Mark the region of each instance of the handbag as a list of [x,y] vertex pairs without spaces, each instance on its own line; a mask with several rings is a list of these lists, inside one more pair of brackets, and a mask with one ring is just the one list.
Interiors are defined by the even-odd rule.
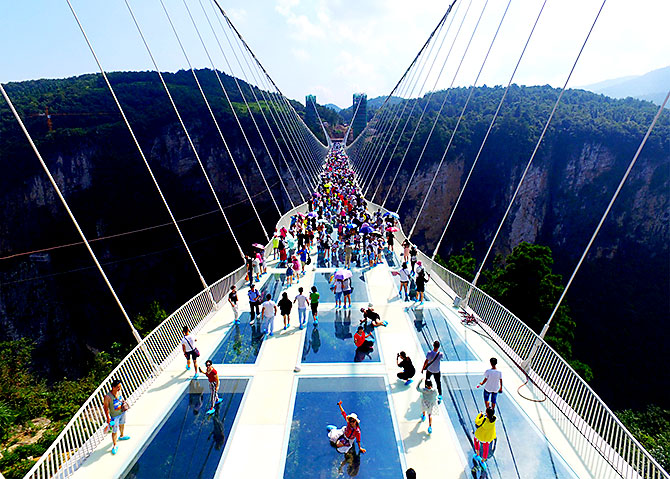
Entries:
[[196,358],[200,357],[200,353],[197,347],[196,349],[191,342],[187,339],[186,340],[191,348],[192,348],[191,352],[193,352]]
[[311,265],[311,258],[312,257],[308,256],[305,262],[305,264],[309,265],[310,263]]

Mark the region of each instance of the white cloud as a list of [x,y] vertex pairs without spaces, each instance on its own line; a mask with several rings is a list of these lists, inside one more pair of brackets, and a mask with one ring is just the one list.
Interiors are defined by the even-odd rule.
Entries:
[[305,50],[301,48],[293,48],[292,47],[291,52],[296,59],[302,62],[307,62],[311,57],[309,53]]

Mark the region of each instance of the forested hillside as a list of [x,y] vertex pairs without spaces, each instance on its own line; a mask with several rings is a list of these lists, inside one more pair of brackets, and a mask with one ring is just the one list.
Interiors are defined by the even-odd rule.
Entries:
[[[567,297],[576,325],[573,350],[578,357],[593,367],[595,389],[614,407],[643,406],[647,400],[668,406],[668,401],[655,384],[655,371],[641,366],[646,351],[662,351],[669,340],[668,318],[670,281],[670,112],[663,113]],[[648,102],[631,99],[617,100],[579,90],[566,91],[492,252],[506,256],[522,241],[551,247],[555,263],[554,270],[567,281],[625,170],[636,151],[658,107]],[[439,251],[442,258],[458,252],[470,241],[474,244],[473,256],[481,262],[560,91],[547,86],[527,87],[512,86]],[[434,93],[413,142],[409,142],[428,97],[408,102],[407,112],[416,107],[402,137],[398,139],[407,115],[401,120],[371,187],[375,202],[383,203],[388,194],[386,208],[397,209],[406,188],[408,192],[399,212],[406,230],[410,230],[469,93],[464,88]],[[503,88],[476,88],[416,227],[413,240],[426,250],[432,252],[468,174],[503,93]],[[615,383],[636,393],[622,396],[608,386]],[[372,122],[366,142],[385,131]],[[446,94],[445,107],[429,140],[429,132]],[[407,185],[425,144],[425,151],[408,189]]]

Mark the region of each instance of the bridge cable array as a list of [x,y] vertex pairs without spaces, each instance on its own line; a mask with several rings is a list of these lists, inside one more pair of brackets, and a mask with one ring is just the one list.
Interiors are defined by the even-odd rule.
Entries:
[[[272,115],[274,109],[278,114],[287,115],[283,120],[273,116],[277,131],[285,130],[289,137],[295,136],[300,137],[296,145],[302,143],[300,155],[297,149],[293,160],[299,173],[298,161],[302,163],[305,170],[309,171],[309,175],[301,175],[303,179],[307,176],[310,183],[304,184],[313,186],[326,150],[312,133],[310,140],[304,131],[308,129],[295,110],[279,91],[274,82],[270,80],[279,94],[269,91],[272,100],[268,102],[261,87],[259,89],[267,105],[272,104],[268,109]],[[200,269],[163,193],[137,137],[94,48],[70,0],[66,0],[69,8],[96,63],[136,147],[163,203],[171,219],[170,224],[174,226],[201,283],[207,292],[212,304],[216,305],[210,289],[200,270]],[[121,311],[136,340],[141,344],[141,338],[104,271],[74,215],[48,168],[31,136],[1,83],[0,90],[32,148],[72,221],[89,253]],[[191,148],[202,171],[240,254],[244,259],[244,254],[239,242],[210,180],[194,144],[146,40],[129,2],[125,0],[126,5],[145,46]],[[161,4],[193,75],[195,81],[242,183],[249,203],[253,207],[267,240],[269,238],[248,191],[214,114],[168,12],[162,0]],[[253,116],[251,107],[244,96],[241,86],[235,77],[235,81],[275,171],[292,207],[295,205],[276,165],[259,127]],[[214,70],[239,126],[253,156],[254,152],[222,82],[212,62]],[[254,87],[250,85],[250,89],[272,135],[279,152],[284,155],[270,124],[263,112],[263,108],[255,94]],[[267,182],[263,176],[265,186],[278,213],[282,214]],[[259,68],[269,77],[258,60],[235,29],[246,49],[250,52]],[[293,179],[302,201],[304,197],[284,156],[284,161]],[[205,49],[206,47],[192,16],[190,17]],[[145,347],[143,350],[152,364],[156,366]],[[264,175],[254,155],[259,172]],[[183,3],[191,15],[186,0]],[[226,15],[229,26],[234,29]]]

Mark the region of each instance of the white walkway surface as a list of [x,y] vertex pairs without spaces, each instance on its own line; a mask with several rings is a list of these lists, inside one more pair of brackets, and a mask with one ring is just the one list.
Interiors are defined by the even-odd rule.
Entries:
[[[377,334],[382,363],[320,364],[303,364],[299,373],[294,371],[301,358],[304,330],[297,330],[297,311],[293,309],[291,328],[284,332],[280,315],[275,320],[275,336],[264,341],[257,362],[251,365],[215,365],[220,377],[249,377],[250,381],[216,475],[221,478],[277,478],[282,476],[290,426],[295,380],[301,376],[328,375],[386,375],[390,388],[390,405],[401,442],[400,452],[402,465],[415,468],[419,478],[470,478],[466,459],[444,406],[439,416],[433,418],[433,435],[427,433],[428,421],[421,423],[420,396],[415,387],[425,356],[412,323],[404,309],[410,304],[398,300],[396,287],[387,264],[377,266],[365,274],[370,296],[377,310],[389,325]],[[126,430],[132,439],[120,443],[118,455],[111,455],[111,438],[104,441],[75,474],[75,478],[119,478],[133,462],[136,454],[151,437],[173,404],[190,385],[192,373],[185,370],[184,360],[181,354],[129,411]],[[581,460],[542,405],[521,399],[515,392],[523,383],[514,367],[505,363],[503,356],[484,338],[463,326],[457,313],[451,306],[452,301],[435,283],[435,279],[426,287],[433,303],[442,303],[442,311],[460,336],[485,361],[447,362],[442,363],[442,373],[483,373],[488,367],[488,357],[495,356],[500,359],[499,368],[503,372],[505,391],[501,401],[517,401],[534,424],[541,428],[557,450],[579,477],[589,477],[581,465]],[[227,302],[197,335],[202,363],[213,352],[232,324],[233,314]],[[396,378],[396,353],[405,350],[418,368],[414,384],[406,386]],[[288,288],[290,299],[296,295],[298,286],[308,289],[313,283],[314,272],[310,271],[299,283]],[[238,290],[241,311],[248,311],[247,287]],[[321,303],[320,310],[333,309],[335,304]],[[352,319],[361,313],[353,312]],[[365,446],[365,427],[362,440]]]

